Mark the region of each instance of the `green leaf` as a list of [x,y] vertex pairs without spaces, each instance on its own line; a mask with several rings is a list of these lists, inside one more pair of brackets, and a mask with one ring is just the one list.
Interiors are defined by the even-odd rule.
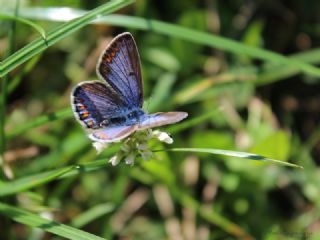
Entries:
[[27,20],[27,19],[16,16],[9,15],[1,13],[0,14],[0,19],[11,20],[17,21],[30,26],[31,27],[40,34],[43,39],[46,40],[46,33],[44,29],[39,25],[34,23],[31,21]]
[[11,206],[0,202],[0,213],[15,221],[26,225],[32,227],[36,227],[41,229],[44,231],[52,233],[67,239],[82,240],[101,240],[105,239],[100,237],[78,229],[47,219],[39,216],[39,215],[31,213],[23,209]]
[[298,165],[282,161],[269,158],[256,154],[251,153],[234,151],[208,148],[173,148],[171,149],[157,150],[154,152],[161,151],[166,151],[185,152],[189,152],[208,153],[218,155],[235,157],[258,161],[264,161],[271,162],[291,167],[299,168],[303,168],[304,167]]

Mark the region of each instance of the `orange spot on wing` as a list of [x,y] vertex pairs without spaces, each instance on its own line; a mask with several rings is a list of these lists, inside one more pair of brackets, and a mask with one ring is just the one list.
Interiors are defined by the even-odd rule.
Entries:
[[87,118],[89,115],[89,113],[88,112],[85,112],[81,113],[81,115],[83,118]]
[[120,52],[120,48],[116,47],[112,48],[114,49],[110,49],[110,51],[109,51],[105,54],[104,59],[107,63],[111,63],[113,59],[116,55],[119,50]]
[[111,63],[113,58],[113,56],[112,55],[107,53],[104,58],[104,59],[107,63]]

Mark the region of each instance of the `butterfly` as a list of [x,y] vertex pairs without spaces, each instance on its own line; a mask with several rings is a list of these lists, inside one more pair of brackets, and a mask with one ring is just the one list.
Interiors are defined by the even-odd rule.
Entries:
[[140,63],[140,58],[134,38],[128,31],[115,37],[110,43],[101,55],[96,66],[96,71],[100,80],[84,81],[75,86],[71,94],[71,104],[75,117],[83,127],[92,141],[105,143],[118,142],[127,137],[136,131],[152,128],[175,123],[180,121],[189,115],[185,112],[161,112],[150,114],[146,113],[142,108],[143,102],[143,87]]

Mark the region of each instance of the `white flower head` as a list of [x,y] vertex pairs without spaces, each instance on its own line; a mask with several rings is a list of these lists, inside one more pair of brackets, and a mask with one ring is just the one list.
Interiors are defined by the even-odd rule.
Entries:
[[118,165],[118,164],[120,161],[121,160],[118,155],[113,155],[115,156],[111,157],[110,161],[109,159],[109,164],[110,162],[112,166],[114,166]]
[[160,130],[156,130],[154,131],[153,132],[153,136],[157,138],[159,141],[164,142],[168,144],[172,144],[173,142],[173,140],[168,133],[159,131]]
[[136,155],[134,152],[131,152],[126,158],[125,156],[125,160],[124,158],[126,164],[131,165],[135,164],[134,163],[134,162]]
[[105,149],[109,146],[109,144],[100,142],[93,142],[93,146],[96,148],[97,154],[99,154]]
[[[134,165],[136,159],[140,157],[144,160],[148,160],[152,159],[155,155],[149,147],[148,142],[152,138],[168,144],[172,144],[173,140],[168,133],[157,130],[153,131],[150,129],[139,131],[129,137],[123,141],[119,151],[109,161],[112,166],[117,166],[122,159],[125,163],[129,165]],[[94,142],[93,145],[96,149],[99,154],[103,150],[108,147],[107,143]]]

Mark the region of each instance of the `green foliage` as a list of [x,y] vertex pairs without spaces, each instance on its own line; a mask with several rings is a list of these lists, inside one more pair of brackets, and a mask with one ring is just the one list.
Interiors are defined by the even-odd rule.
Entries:
[[[312,18],[320,4],[311,1],[309,5],[298,3],[270,3],[239,1],[229,2],[157,1],[112,0],[101,5],[101,1],[58,1],[29,1],[0,1],[1,96],[0,101],[0,162],[2,170],[0,181],[0,215],[1,237],[5,239],[114,239],[122,238],[149,239],[316,239],[320,234],[318,229],[320,198],[319,151],[320,137],[318,100],[320,69],[314,65],[320,63],[319,49],[313,48],[319,40],[318,28]],[[114,144],[97,156],[91,142],[73,118],[70,106],[70,90],[77,82],[96,78],[95,65],[98,56],[112,36],[124,31],[130,31],[136,40],[141,56],[145,93],[144,109],[149,112],[182,110],[189,113],[189,117],[179,124],[163,127],[175,139],[171,147],[152,140],[149,145],[156,156],[148,162],[137,158],[133,167],[121,163],[115,167],[107,162],[121,147],[121,143]],[[110,14],[118,11],[122,14]]]

